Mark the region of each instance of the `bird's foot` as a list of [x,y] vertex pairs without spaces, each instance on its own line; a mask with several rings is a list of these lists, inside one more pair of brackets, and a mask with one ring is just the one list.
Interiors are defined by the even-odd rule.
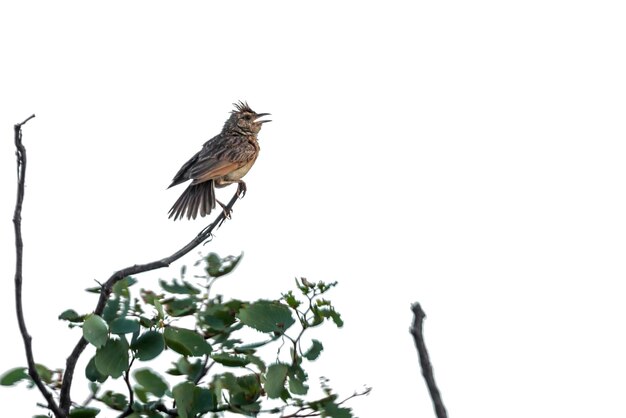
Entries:
[[231,219],[232,211],[232,209],[230,209],[225,205],[223,203],[216,199],[216,202],[221,206],[224,217],[224,219]]
[[241,181],[238,182],[237,194],[239,198],[243,198],[245,196],[247,189],[245,182]]

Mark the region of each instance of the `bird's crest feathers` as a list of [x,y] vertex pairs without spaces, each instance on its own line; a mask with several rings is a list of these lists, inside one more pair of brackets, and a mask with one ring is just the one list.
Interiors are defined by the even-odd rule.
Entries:
[[232,113],[245,113],[243,112],[255,113],[246,102],[242,101],[237,102],[239,103],[233,103],[234,106],[236,110],[233,110]]

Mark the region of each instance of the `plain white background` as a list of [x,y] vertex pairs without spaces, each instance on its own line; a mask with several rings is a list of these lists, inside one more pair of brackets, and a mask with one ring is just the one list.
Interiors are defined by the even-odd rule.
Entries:
[[[427,313],[425,332],[438,383],[451,417],[623,417],[626,365],[624,288],[626,239],[626,126],[626,7],[619,1],[544,1],[313,2],[147,2],[11,1],[0,5],[0,197],[2,353],[0,371],[26,363],[14,315],[12,214],[15,192],[13,125],[35,112],[37,116],[24,127],[24,141],[28,151],[27,191],[23,216],[25,248],[24,301],[37,362],[60,368],[79,335],[55,319],[66,307],[89,313],[97,299],[83,291],[120,268],[161,258],[187,243],[208,221],[172,222],[165,215],[184,187],[165,190],[178,168],[221,128],[235,100],[247,100],[255,111],[273,113],[273,121],[261,130],[261,156],[246,178],[249,191],[211,243],[201,249],[226,255],[246,251],[240,269],[216,288],[228,297],[271,298],[292,287],[294,276],[340,282],[330,295],[347,323],[343,330],[312,335],[324,341],[325,351],[313,367],[346,397],[365,384],[375,387],[371,395],[350,403],[359,417],[434,416],[409,333],[411,302],[420,301]],[[37,411],[38,393],[20,388],[0,388],[3,415],[28,417]],[[176,277],[180,265],[139,277],[142,287],[156,287],[158,278]],[[85,384],[75,381],[76,399],[82,400]],[[191,265],[196,259],[196,251],[181,261]],[[223,201],[235,190],[222,190]]]

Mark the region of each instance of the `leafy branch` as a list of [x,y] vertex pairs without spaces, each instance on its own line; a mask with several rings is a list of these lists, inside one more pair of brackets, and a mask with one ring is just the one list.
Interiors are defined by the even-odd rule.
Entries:
[[[303,351],[302,340],[309,330],[328,322],[343,327],[341,316],[324,295],[337,284],[295,279],[298,292],[288,291],[275,300],[242,301],[211,294],[216,280],[231,273],[241,260],[242,255],[223,257],[210,253],[195,265],[203,264],[204,274],[188,279],[182,267],[180,278],[171,281],[159,280],[160,291],[139,289],[139,297],[133,297],[134,275],[168,266],[211,237],[213,231],[226,220],[242,191],[240,187],[219,216],[186,245],[171,255],[155,261],[118,270],[103,284],[88,290],[99,295],[94,311],[83,315],[69,308],[58,316],[72,327],[81,327],[82,335],[67,359],[65,370],[52,370],[34,362],[32,340],[25,325],[22,302],[22,278],[23,244],[21,232],[21,212],[24,196],[26,157],[21,128],[34,115],[15,127],[18,168],[18,193],[14,217],[16,245],[16,266],[15,287],[17,316],[29,366],[12,369],[0,377],[0,385],[10,386],[22,380],[39,389],[47,403],[45,407],[57,418],[79,417],[88,418],[99,416],[101,410],[89,404],[96,401],[117,412],[119,418],[170,417],[190,418],[227,412],[254,417],[260,413],[279,414],[284,417],[332,416],[338,418],[353,418],[352,411],[341,405],[352,398],[368,394],[369,388],[339,401],[324,378],[321,385],[325,395],[322,399],[306,400],[309,389],[306,362],[315,361],[325,349],[320,341],[311,338],[311,346]],[[87,345],[95,346],[95,354],[87,363],[85,374],[89,381],[90,395],[81,405],[71,401],[70,392],[77,362]],[[148,367],[132,368],[139,363],[151,361],[166,352],[177,357],[167,372],[167,378]],[[104,389],[108,378],[123,380],[127,394]],[[261,341],[245,342],[240,333],[248,329],[265,335]],[[270,363],[261,355],[274,344],[279,346]],[[289,358],[283,351],[283,347],[289,347]]]

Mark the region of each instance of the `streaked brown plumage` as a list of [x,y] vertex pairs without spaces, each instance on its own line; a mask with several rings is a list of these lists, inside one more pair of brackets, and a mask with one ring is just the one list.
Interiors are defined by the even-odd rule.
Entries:
[[182,219],[185,215],[189,219],[195,219],[199,213],[202,217],[207,215],[215,208],[216,202],[214,186],[220,188],[238,182],[238,190],[244,193],[246,189],[245,184],[241,179],[249,170],[255,162],[260,150],[257,137],[263,123],[270,120],[257,120],[270,113],[256,113],[244,102],[239,102],[224,125],[222,132],[205,143],[200,151],[184,164],[175,176],[169,188],[189,180],[193,180],[169,211],[169,218]]

